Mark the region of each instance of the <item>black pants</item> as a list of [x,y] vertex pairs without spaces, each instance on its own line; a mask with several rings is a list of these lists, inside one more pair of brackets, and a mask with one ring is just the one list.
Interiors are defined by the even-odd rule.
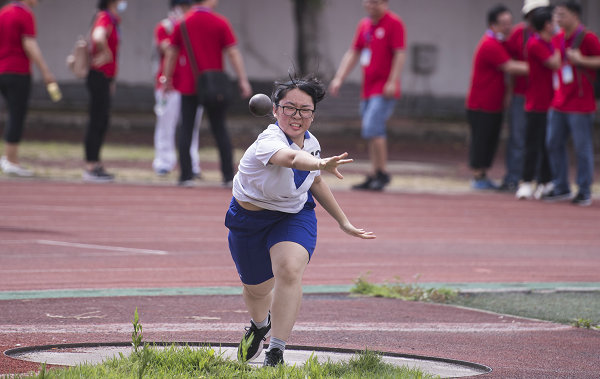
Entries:
[[471,110],[467,110],[467,117],[470,127],[471,133],[469,151],[469,164],[472,169],[490,169],[498,147],[503,115],[502,113],[491,113]]
[[0,92],[5,100],[8,111],[8,116],[6,126],[4,132],[4,139],[7,143],[16,144],[21,141],[24,129],[24,124],[28,108],[29,99],[31,90],[31,75],[0,74]]
[[534,179],[537,170],[537,181],[541,183],[546,183],[550,182],[552,178],[546,146],[547,117],[547,113],[531,112],[526,112],[526,129],[525,150],[523,170],[522,180],[525,182],[530,182]]
[[86,81],[86,85],[90,95],[89,110],[89,120],[84,138],[85,156],[87,162],[100,162],[100,151],[104,141],[109,124],[111,101],[111,95],[110,90],[112,79],[106,77],[101,71],[90,70]]
[[[182,95],[181,108],[182,120],[178,136],[178,149],[180,168],[180,181],[190,180],[193,176],[190,152],[192,136],[198,103],[197,95]],[[232,147],[229,135],[226,126],[226,106],[205,107],[204,108],[209,120],[211,131],[218,147],[220,158],[221,169],[224,182],[232,180],[234,175],[233,168]]]

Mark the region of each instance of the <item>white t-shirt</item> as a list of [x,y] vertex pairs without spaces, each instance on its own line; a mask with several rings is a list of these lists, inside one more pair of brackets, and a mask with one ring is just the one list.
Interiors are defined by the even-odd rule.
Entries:
[[320,145],[316,138],[309,132],[305,132],[304,148],[302,149],[288,138],[278,125],[272,124],[259,135],[257,139],[245,152],[239,164],[238,171],[233,180],[233,196],[238,200],[248,202],[262,208],[289,213],[297,213],[302,209],[308,198],[308,191],[312,185],[315,177],[320,175],[320,171],[303,171],[279,166],[268,163],[271,157],[278,151],[284,148],[290,148],[294,150],[303,150],[320,159]]

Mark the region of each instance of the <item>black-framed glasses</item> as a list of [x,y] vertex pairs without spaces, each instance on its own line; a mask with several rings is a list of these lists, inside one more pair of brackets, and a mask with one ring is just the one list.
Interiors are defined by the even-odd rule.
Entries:
[[299,113],[301,117],[307,119],[312,117],[314,113],[314,109],[298,108],[292,106],[276,104],[278,107],[282,108],[283,113],[284,115],[292,117],[296,115],[296,113]]

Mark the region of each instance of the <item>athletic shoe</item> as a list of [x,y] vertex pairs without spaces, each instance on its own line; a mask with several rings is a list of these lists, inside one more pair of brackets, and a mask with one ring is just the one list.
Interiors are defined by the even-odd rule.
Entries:
[[157,176],[162,177],[167,175],[171,172],[169,170],[165,169],[159,169],[155,171],[155,172]]
[[352,189],[359,190],[366,190],[370,189],[371,184],[375,179],[375,178],[368,176],[367,176],[364,182],[352,186]]
[[0,167],[5,174],[12,175],[20,177],[30,177],[35,176],[33,172],[24,168],[17,164],[10,162],[4,155],[0,159]]
[[[270,336],[271,328],[270,312],[268,318],[268,325],[262,328],[258,328],[251,319],[251,326],[245,328],[246,332],[244,337],[240,343],[238,347],[238,360],[243,362],[252,360],[258,357],[263,349],[263,342],[266,341],[267,337]],[[243,351],[242,346],[244,342],[249,340],[252,336],[252,340],[248,347],[246,351],[246,359],[244,360],[242,355]]]
[[471,188],[477,190],[497,190],[498,186],[492,181],[486,177],[483,177],[485,178],[471,180]]
[[519,185],[519,186],[515,196],[518,200],[527,199],[531,199],[533,196],[534,192],[534,188],[532,183],[530,182],[524,182]]
[[284,364],[283,353],[279,348],[273,348],[266,352],[265,357],[264,364],[262,364],[266,367],[267,366],[274,367],[280,364]]
[[515,193],[518,189],[518,184],[513,182],[504,182],[498,187],[498,191],[502,192]]
[[183,180],[179,181],[177,185],[180,187],[182,187],[191,188],[196,187],[196,181],[195,183],[194,179],[189,179],[187,180]]
[[535,192],[534,193],[534,198],[538,200],[542,199],[542,197],[546,196],[552,192],[554,188],[554,184],[551,182],[547,182],[549,183],[542,184],[538,184],[538,185]]
[[546,202],[552,202],[565,201],[570,199],[571,195],[570,191],[563,192],[559,192],[555,189],[554,188],[551,192],[544,196],[540,199]]
[[114,181],[114,175],[110,174],[105,171],[103,166],[97,165],[91,170],[85,170],[82,177],[84,181],[88,182],[105,183]]
[[372,180],[370,184],[368,189],[370,190],[377,191],[381,191],[383,190],[385,186],[389,184],[391,180],[389,175],[383,172],[379,171],[376,176],[374,180]]
[[590,196],[585,196],[580,192],[571,200],[572,204],[580,206],[589,206],[592,204],[592,200]]

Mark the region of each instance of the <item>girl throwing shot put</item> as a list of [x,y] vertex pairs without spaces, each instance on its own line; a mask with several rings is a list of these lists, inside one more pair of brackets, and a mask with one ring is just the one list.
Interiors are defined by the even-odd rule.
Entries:
[[375,235],[352,225],[340,207],[329,188],[320,175],[321,171],[326,171],[342,179],[338,166],[354,161],[347,158],[347,153],[327,158],[320,158],[320,144],[308,130],[312,123],[316,106],[325,96],[325,87],[317,78],[308,77],[275,84],[272,96],[275,123],[268,126],[245,152],[233,182],[233,197],[226,216],[225,224],[229,229],[229,247],[243,285],[243,298],[251,317],[250,325],[238,349],[238,359],[249,360],[258,357],[268,336],[272,336],[265,357],[264,366],[275,366],[284,362],[283,354],[299,311],[302,295],[302,276],[316,246],[317,222],[314,209],[316,205],[314,199],[337,221],[341,229],[349,235],[365,239],[374,239]]

